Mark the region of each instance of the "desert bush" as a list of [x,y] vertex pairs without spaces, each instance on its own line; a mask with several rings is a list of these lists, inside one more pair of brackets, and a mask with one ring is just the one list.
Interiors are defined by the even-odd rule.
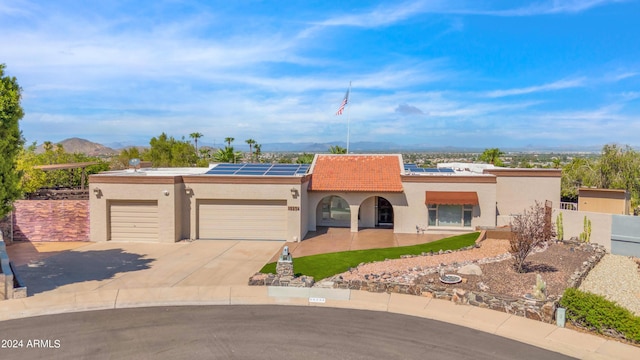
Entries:
[[636,343],[640,343],[640,317],[635,315],[628,310],[620,306],[614,302],[608,300],[602,296],[586,292],[573,288],[567,288],[560,301],[560,306],[566,308],[566,316],[568,320],[577,325],[599,333],[604,334],[623,337],[627,340]]
[[524,266],[526,258],[535,248],[542,245],[556,235],[553,224],[549,224],[546,215],[544,206],[537,201],[529,208],[524,210],[522,214],[515,216],[511,223],[512,235],[510,239],[510,252],[514,260],[514,267],[517,272],[521,273],[526,271]]

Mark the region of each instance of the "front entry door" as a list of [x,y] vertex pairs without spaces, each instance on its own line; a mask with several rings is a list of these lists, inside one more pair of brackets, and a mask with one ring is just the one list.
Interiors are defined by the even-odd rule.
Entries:
[[393,226],[393,208],[389,201],[381,197],[377,197],[377,221],[376,226]]

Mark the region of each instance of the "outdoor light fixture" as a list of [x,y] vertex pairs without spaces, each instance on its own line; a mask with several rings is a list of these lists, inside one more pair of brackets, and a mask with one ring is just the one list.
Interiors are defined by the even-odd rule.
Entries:
[[97,196],[99,196],[101,192],[101,189],[97,187],[96,186],[93,190],[93,193]]
[[295,198],[298,196],[298,190],[295,188],[291,188],[291,191],[290,189],[292,197]]
[[185,189],[185,193],[188,195],[193,195],[193,189],[188,187],[186,188]]
[[163,193],[165,196],[169,196],[170,193],[169,190],[164,190]]

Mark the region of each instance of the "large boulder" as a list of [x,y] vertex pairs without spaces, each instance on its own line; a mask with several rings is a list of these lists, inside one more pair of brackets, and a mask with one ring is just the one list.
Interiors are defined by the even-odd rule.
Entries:
[[478,275],[478,276],[482,275],[482,271],[480,267],[476,264],[470,264],[462,266],[458,271],[458,274],[469,275]]

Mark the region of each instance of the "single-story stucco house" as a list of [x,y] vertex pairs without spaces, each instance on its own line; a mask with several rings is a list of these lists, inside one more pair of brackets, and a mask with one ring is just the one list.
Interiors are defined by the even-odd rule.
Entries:
[[511,215],[516,214],[537,202],[551,201],[553,207],[559,207],[561,171],[552,169],[511,169],[475,164],[452,164],[435,169],[423,169],[404,163],[401,155],[372,154],[350,155],[316,155],[311,165],[285,164],[213,164],[208,168],[133,169],[90,175],[90,229],[92,241],[138,241],[173,242],[185,239],[249,239],[299,241],[319,226],[350,227],[353,233],[362,228],[387,227],[398,233],[468,231],[484,226],[489,227],[507,224]]

